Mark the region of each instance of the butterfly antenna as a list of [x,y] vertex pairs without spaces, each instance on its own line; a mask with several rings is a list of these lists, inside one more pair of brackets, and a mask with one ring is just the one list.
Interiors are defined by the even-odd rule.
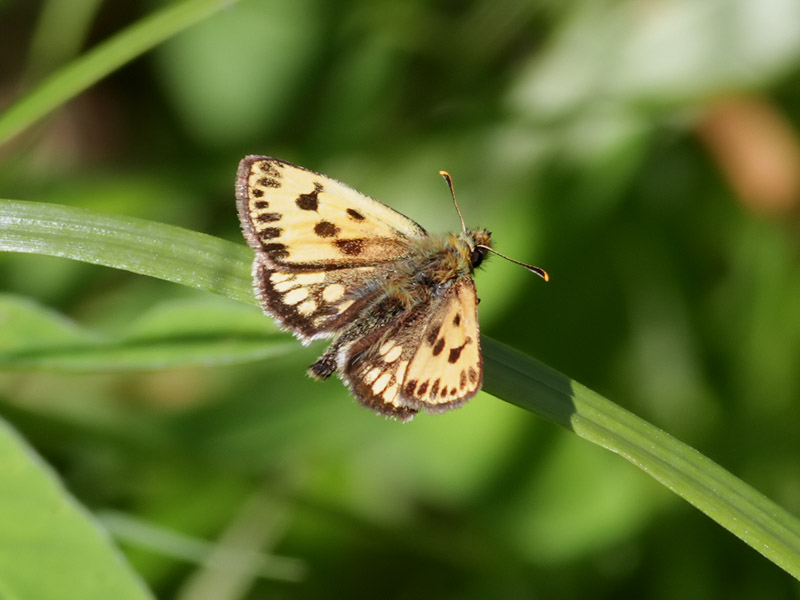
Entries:
[[462,225],[462,232],[467,233],[466,226],[461,212],[459,207],[457,203],[455,194],[454,187],[451,175],[446,171],[441,170],[439,173],[446,181],[450,190],[453,201]]
[[513,263],[517,264],[538,275],[546,282],[549,282],[550,278],[549,274],[544,269],[519,261],[507,256],[488,246],[480,244],[475,247],[482,248],[495,254]]

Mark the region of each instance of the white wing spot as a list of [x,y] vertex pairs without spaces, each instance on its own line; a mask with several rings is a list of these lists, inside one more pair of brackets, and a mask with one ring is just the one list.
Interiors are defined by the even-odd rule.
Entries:
[[317,273],[303,273],[295,275],[295,279],[299,284],[303,285],[307,285],[316,284],[324,282],[326,275],[324,272],[319,272]]
[[314,313],[317,309],[317,304],[314,300],[310,299],[301,303],[297,308],[298,313],[304,316],[309,316]]
[[389,340],[381,345],[379,349],[379,353],[380,355],[384,355],[388,353],[395,345],[395,343],[393,340]]
[[292,279],[296,276],[290,273],[272,272],[270,276],[270,282],[275,284]]
[[385,390],[382,396],[386,402],[391,404],[395,404],[395,399],[397,398],[398,392],[399,387],[397,383],[395,383]]
[[288,280],[279,282],[273,286],[275,290],[280,293],[284,293],[294,288],[298,287],[299,284],[292,278]]
[[386,387],[391,379],[392,375],[390,372],[383,373],[373,384],[372,389],[373,393],[380,394]]
[[369,371],[364,378],[364,379],[367,384],[371,384],[377,379],[381,372],[381,370],[379,367],[375,367]]
[[399,363],[397,368],[395,377],[397,382],[403,382],[405,375],[409,363],[408,359]]
[[329,285],[323,289],[322,293],[322,297],[325,302],[332,303],[338,300],[343,296],[345,292],[345,287],[342,285],[337,283]]
[[288,305],[294,305],[299,303],[307,298],[309,294],[309,290],[306,288],[298,288],[290,291],[283,296],[283,302]]
[[395,345],[388,351],[384,357],[385,362],[390,363],[398,359],[402,353],[403,347],[398,345]]

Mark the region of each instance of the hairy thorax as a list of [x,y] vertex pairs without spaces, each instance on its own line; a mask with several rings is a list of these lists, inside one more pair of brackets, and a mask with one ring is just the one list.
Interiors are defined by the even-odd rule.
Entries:
[[470,276],[474,270],[474,252],[477,245],[488,246],[490,241],[489,233],[484,230],[474,230],[459,234],[432,235],[417,241],[418,245],[405,261],[399,261],[395,273],[384,281],[378,283],[384,290],[387,296],[404,308],[429,301],[432,296],[460,278]]

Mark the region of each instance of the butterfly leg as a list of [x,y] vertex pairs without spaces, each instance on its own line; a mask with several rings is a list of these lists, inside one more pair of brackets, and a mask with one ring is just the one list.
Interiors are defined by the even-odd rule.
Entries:
[[321,381],[327,379],[335,372],[337,367],[336,360],[336,353],[337,349],[336,344],[332,344],[324,354],[314,363],[308,368],[307,375],[313,379]]
[[398,309],[393,299],[383,298],[370,304],[364,311],[371,315],[371,319],[355,321],[339,334],[320,358],[307,369],[307,375],[316,380],[324,380],[330,377],[339,367],[338,361],[341,349],[364,337],[371,332],[382,328],[398,314]]
[[354,324],[349,327],[335,339],[327,349],[307,370],[307,375],[313,379],[321,381],[330,377],[338,369],[337,357],[341,348],[346,344],[351,342],[362,335],[361,328]]

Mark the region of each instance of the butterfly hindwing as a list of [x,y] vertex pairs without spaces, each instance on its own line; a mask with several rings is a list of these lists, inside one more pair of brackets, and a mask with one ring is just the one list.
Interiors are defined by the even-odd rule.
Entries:
[[236,190],[240,219],[249,244],[274,266],[286,270],[312,270],[353,267],[368,264],[389,262],[407,256],[412,250],[408,240],[427,236],[425,230],[413,221],[387,206],[331,178],[274,158],[250,155],[241,161],[237,178]]
[[427,303],[412,308],[384,327],[352,343],[344,352],[342,378],[360,402],[373,410],[402,420],[410,418],[420,409],[441,410],[455,407],[475,395],[481,386],[482,372],[477,315],[477,298],[472,278],[462,278],[446,286]]
[[450,408],[471,398],[480,389],[482,382],[482,360],[480,345],[476,287],[472,278],[465,277],[455,282],[436,313],[426,323],[421,345],[409,365],[403,391],[410,401],[416,401],[430,409],[441,408]]

